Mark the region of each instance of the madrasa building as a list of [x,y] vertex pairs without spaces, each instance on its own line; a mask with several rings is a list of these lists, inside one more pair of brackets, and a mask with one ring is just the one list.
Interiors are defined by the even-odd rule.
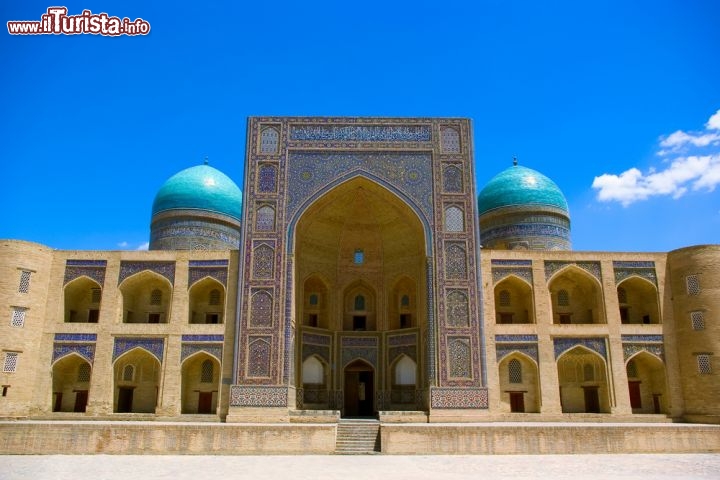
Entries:
[[468,118],[337,118],[253,117],[248,120],[243,191],[226,175],[206,164],[183,170],[163,183],[152,206],[149,251],[66,251],[18,240],[0,242],[0,302],[7,318],[0,326],[0,417],[41,419],[129,419],[249,423],[338,422],[347,417],[372,417],[384,423],[574,420],[720,422],[720,245],[691,246],[666,253],[572,251],[570,211],[559,187],[545,175],[515,162],[476,192],[476,163]]

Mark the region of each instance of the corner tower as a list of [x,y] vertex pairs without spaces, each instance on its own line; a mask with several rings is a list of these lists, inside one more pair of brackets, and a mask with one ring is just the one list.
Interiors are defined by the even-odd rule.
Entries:
[[480,193],[478,199],[481,243],[484,248],[506,250],[517,249],[540,250],[571,250],[570,219],[567,202],[562,192],[552,180],[537,171],[521,166],[514,159],[513,166],[500,173],[490,180]]
[[185,169],[169,178],[160,188],[153,203],[151,226],[150,250],[219,250],[238,249],[239,245],[242,195],[240,190],[234,182],[222,172],[206,164]]

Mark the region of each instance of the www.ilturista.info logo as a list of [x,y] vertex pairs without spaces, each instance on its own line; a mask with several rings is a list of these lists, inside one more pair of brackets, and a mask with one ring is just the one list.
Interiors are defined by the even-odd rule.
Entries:
[[67,15],[67,7],[51,7],[47,9],[47,13],[42,15],[40,21],[7,21],[8,32],[12,35],[75,34],[89,34],[113,36],[127,35],[131,36],[138,35],[147,35],[150,31],[150,24],[141,18],[131,21],[127,18],[120,19],[119,17],[109,16],[105,13],[94,14],[89,10],[85,10],[79,15]]

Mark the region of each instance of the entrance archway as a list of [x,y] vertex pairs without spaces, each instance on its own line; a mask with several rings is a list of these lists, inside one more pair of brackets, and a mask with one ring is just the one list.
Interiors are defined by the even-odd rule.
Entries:
[[344,407],[343,412],[345,417],[366,416],[371,416],[375,414],[374,399],[374,370],[372,366],[361,360],[356,360],[344,368]]

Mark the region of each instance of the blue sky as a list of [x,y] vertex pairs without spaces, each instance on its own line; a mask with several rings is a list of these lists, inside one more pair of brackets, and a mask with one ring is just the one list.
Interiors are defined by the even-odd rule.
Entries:
[[204,156],[242,187],[246,118],[251,115],[414,116],[459,116],[473,119],[478,190],[517,156],[520,163],[552,178],[564,192],[571,208],[573,245],[576,250],[665,251],[696,244],[720,243],[720,113],[720,63],[720,3],[713,1],[520,2],[516,1],[376,2],[105,2],[63,2],[71,15],[83,10],[149,21],[152,32],[146,36],[45,35],[17,36],[6,33],[8,20],[38,20],[53,3],[1,1],[2,32],[0,36],[0,148],[2,188],[0,192],[0,237],[33,241],[62,249],[138,249],[148,242],[151,203],[159,186],[177,171],[201,163]]

